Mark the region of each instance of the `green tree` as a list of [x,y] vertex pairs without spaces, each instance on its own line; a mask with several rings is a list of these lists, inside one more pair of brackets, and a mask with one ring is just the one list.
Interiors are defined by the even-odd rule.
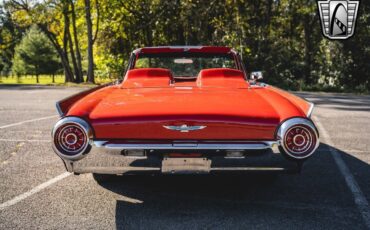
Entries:
[[[129,54],[133,49],[144,46],[185,45],[215,45],[232,47],[241,52],[248,70],[264,70],[267,83],[290,89],[308,89],[316,87],[333,87],[337,89],[370,91],[370,77],[369,73],[370,63],[370,1],[361,1],[355,36],[345,41],[330,41],[322,35],[316,0],[213,0],[209,1],[197,0],[66,0],[4,0],[6,6],[0,14],[0,52],[3,48],[3,41],[13,46],[19,42],[19,27],[24,29],[35,23],[44,32],[57,52],[63,67],[66,81],[82,82],[82,73],[87,71],[88,81],[93,82],[95,76],[122,75],[126,66]],[[2,55],[7,60],[3,66],[9,65],[13,53],[10,45]],[[1,22],[1,14],[6,22],[14,22],[15,27]]]
[[54,49],[50,43],[50,42],[43,32],[40,31],[36,26],[32,26],[27,32],[15,49],[15,54],[14,56],[12,69],[14,73],[18,74],[31,74],[36,75],[36,80],[39,84],[39,74],[53,74],[57,71],[60,66],[59,62],[57,60],[57,56]]
[[22,37],[23,29],[13,21],[11,15],[0,3],[0,74],[7,74],[10,72],[12,64],[12,58],[13,60],[15,46],[19,43]]

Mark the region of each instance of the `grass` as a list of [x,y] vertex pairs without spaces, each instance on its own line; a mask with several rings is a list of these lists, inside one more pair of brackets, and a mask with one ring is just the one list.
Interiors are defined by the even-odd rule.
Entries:
[[[70,83],[65,83],[64,76],[65,75],[55,75],[54,79],[54,83],[52,80],[52,76],[48,75],[40,75],[39,78],[39,83],[37,83],[36,78],[36,76],[32,76],[28,75],[17,78],[19,77],[13,76],[4,77],[6,76],[0,76],[0,84],[30,84],[51,85],[57,85],[72,86],[77,85],[75,86],[82,85],[90,85],[92,84],[84,83],[80,84]],[[96,84],[102,84],[110,82],[114,81],[113,80],[108,78],[102,78],[96,77],[95,80]]]

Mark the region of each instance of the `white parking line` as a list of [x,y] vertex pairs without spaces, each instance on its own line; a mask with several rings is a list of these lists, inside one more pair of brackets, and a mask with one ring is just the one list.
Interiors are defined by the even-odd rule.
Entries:
[[70,172],[65,172],[56,177],[53,178],[45,182],[26,192],[22,194],[17,196],[12,199],[1,204],[0,205],[0,211],[5,209],[6,208],[16,204],[21,201],[31,196],[36,193],[37,193],[55,183],[73,174],[69,173]]
[[48,119],[54,118],[58,117],[58,115],[54,115],[52,116],[42,117],[40,118],[28,120],[19,122],[6,125],[2,126],[0,126],[0,130],[1,129],[7,128],[20,125],[27,123],[43,120]]
[[0,142],[43,142],[47,143],[52,141],[50,140],[45,140],[29,139],[30,140],[24,139],[1,139],[0,137]]
[[[333,147],[329,147],[329,151],[334,159],[337,166],[338,166],[339,170],[343,176],[348,187],[351,191],[353,195],[355,203],[360,212],[367,227],[370,229],[370,206],[367,200],[357,182],[353,175],[344,161],[340,153]],[[322,135],[326,141],[329,146],[334,146],[330,136],[326,130],[317,117],[314,120]]]

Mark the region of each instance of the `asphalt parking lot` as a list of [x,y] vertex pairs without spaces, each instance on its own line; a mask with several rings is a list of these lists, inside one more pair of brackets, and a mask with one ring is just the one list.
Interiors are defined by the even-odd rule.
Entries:
[[56,101],[81,90],[77,88],[18,86],[10,87],[0,86],[0,229],[136,229],[370,229],[370,96],[358,96],[341,94],[299,93],[316,104],[313,116],[319,127],[322,143],[318,151],[305,165],[301,175],[284,175],[255,174],[210,176],[127,176],[107,177],[88,174],[77,176],[65,172],[63,164],[51,149],[50,134],[51,128],[58,118],[54,105]]

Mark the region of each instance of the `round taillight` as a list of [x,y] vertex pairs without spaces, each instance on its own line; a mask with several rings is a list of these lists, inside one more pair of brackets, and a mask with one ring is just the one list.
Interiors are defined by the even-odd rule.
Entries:
[[283,123],[279,129],[278,133],[278,137],[281,141],[280,150],[290,158],[296,159],[298,160],[305,159],[312,155],[317,148],[319,144],[318,133],[313,123],[309,120],[301,118],[294,118]]
[[316,144],[317,140],[313,130],[310,128],[304,125],[297,125],[292,127],[286,132],[283,143],[288,151],[296,156],[304,157],[311,152],[314,148]]
[[90,147],[89,143],[89,139],[92,133],[87,122],[79,118],[73,117],[68,117],[58,121],[54,127],[52,135],[53,137],[53,147],[55,151],[58,155],[64,159],[72,160],[76,160],[80,159],[89,151]]
[[65,154],[69,155],[73,155],[77,153],[83,149],[87,143],[87,138],[85,132],[78,126],[74,124],[66,124],[58,129],[54,140],[56,144]]

